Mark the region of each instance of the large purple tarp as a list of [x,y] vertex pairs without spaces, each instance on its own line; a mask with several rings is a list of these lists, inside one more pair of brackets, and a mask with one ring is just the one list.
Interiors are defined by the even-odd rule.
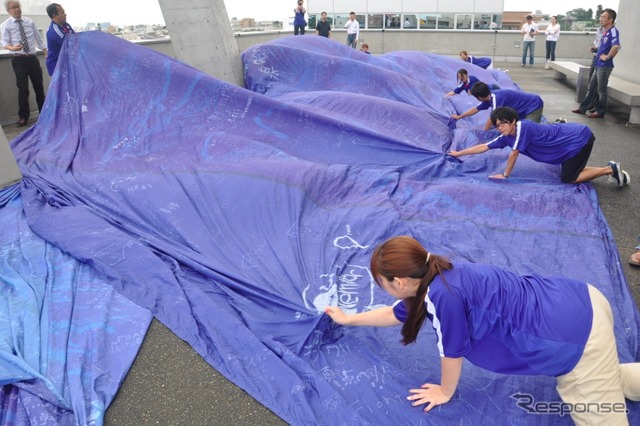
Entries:
[[[465,147],[496,135],[476,130],[487,117],[485,112],[457,123],[448,118],[476,104],[470,95],[442,98],[455,84],[455,71],[464,65],[481,80],[507,88],[517,88],[504,72],[483,70],[460,61],[420,52],[399,52],[371,57],[321,37],[290,37],[251,48],[242,55],[247,90],[218,81],[166,56],[98,32],[69,36],[49,90],[47,102],[36,126],[11,144],[25,178],[20,189],[24,213],[32,231],[91,270],[120,293],[147,310],[188,343],[215,368],[291,424],[395,425],[432,424],[572,424],[568,416],[529,414],[512,395],[529,392],[537,402],[559,402],[552,378],[496,375],[465,363],[459,387],[452,401],[427,413],[407,402],[408,389],[439,379],[440,366],[433,332],[426,326],[415,344],[402,347],[398,328],[348,328],[335,326],[322,312],[327,305],[338,305],[351,312],[365,311],[393,301],[372,282],[367,259],[376,245],[392,235],[409,234],[421,240],[430,250],[457,260],[492,263],[520,273],[556,274],[593,282],[612,303],[621,361],[638,360],[638,316],[624,281],[614,243],[591,185],[560,185],[557,168],[520,159],[512,180],[496,182],[486,178],[502,168],[507,152],[493,152],[459,161],[443,155],[449,149]],[[631,422],[640,422],[640,406],[629,403]]]
[[136,355],[151,320],[149,311],[136,305],[118,293],[106,283],[95,269],[61,252],[59,248],[43,240],[32,232],[25,217],[19,187],[15,185],[0,192],[0,385],[0,424],[5,426],[39,424],[86,425],[101,424],[105,410],[111,402]]

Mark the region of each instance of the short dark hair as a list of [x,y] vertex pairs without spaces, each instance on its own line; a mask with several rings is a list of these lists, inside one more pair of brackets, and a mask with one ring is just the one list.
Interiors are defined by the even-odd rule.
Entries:
[[60,5],[56,3],[52,3],[46,7],[46,11],[49,17],[49,18],[53,19],[54,16],[57,16],[58,12],[58,6],[60,6]]
[[491,95],[491,92],[489,87],[486,83],[479,81],[475,83],[471,89],[471,93],[474,97],[478,98],[485,97]]
[[519,115],[516,110],[510,107],[499,107],[492,111],[490,118],[493,125],[496,126],[497,121],[506,122],[511,123],[519,121]]
[[533,16],[531,15],[527,15],[526,18],[528,20],[532,20],[533,18]]
[[617,19],[617,15],[616,13],[613,9],[607,8],[608,9],[604,9],[602,13],[607,13],[610,19],[611,18],[615,23],[616,17]]

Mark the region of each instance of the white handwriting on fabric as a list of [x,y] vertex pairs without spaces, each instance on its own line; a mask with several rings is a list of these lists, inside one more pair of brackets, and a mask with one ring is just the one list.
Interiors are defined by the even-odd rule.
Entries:
[[368,248],[368,245],[363,246],[352,237],[351,229],[350,224],[346,226],[347,231],[347,235],[337,237],[334,241],[334,246],[344,250],[353,248],[364,249]]

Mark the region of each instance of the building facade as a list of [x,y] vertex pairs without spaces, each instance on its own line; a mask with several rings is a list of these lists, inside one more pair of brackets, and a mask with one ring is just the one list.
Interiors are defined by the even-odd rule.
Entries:
[[502,17],[505,0],[346,0],[306,0],[306,5],[308,13],[309,28],[315,28],[317,21],[323,11],[327,12],[333,28],[341,29],[349,18],[349,12],[354,11],[362,29],[387,29],[391,30],[408,29],[500,29],[502,25]]

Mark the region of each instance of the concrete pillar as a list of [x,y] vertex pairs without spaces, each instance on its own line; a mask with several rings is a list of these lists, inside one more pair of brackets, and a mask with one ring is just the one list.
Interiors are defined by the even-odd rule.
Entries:
[[4,131],[0,129],[0,189],[7,187],[21,180],[22,176],[12,152],[9,147]]
[[159,0],[159,2],[177,59],[197,69],[228,83],[244,86],[241,58],[237,43],[234,37],[223,0],[192,0],[186,3],[173,0]]
[[[619,7],[616,11],[617,17],[615,24],[620,31],[622,49],[616,56],[614,60],[615,67],[613,73],[614,76],[633,83],[640,84],[640,75],[637,71],[640,67],[640,57],[637,53],[637,46],[640,45],[640,35],[637,30],[638,22],[640,22],[640,8],[637,7],[637,0],[620,0]],[[632,124],[640,124],[640,106],[632,106],[629,121]]]
[[[637,31],[640,20],[640,9],[636,0],[620,0],[618,11],[616,9],[617,17],[615,24],[620,31],[622,48],[614,60],[614,67],[613,75],[636,84],[640,84],[640,73],[637,72],[640,67],[640,56],[637,48],[640,44],[640,33]],[[602,7],[606,7],[605,3]]]

